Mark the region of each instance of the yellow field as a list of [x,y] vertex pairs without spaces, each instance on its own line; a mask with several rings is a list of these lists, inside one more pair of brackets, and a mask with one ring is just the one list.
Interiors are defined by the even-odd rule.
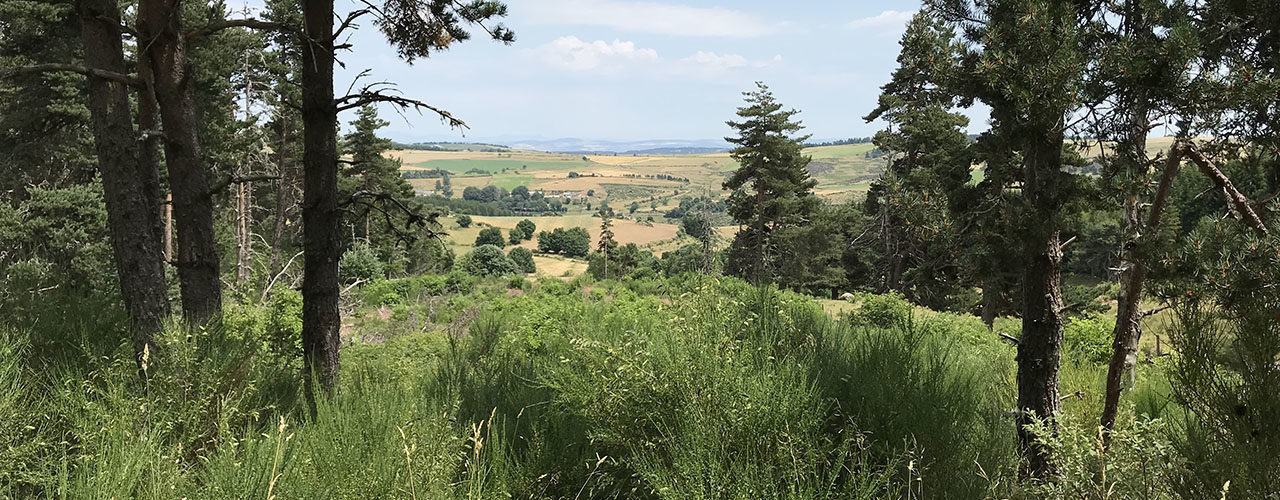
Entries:
[[[640,208],[632,215],[614,220],[615,239],[622,244],[634,243],[658,256],[694,241],[688,237],[678,238],[678,225],[656,222],[650,226],[636,221],[648,217],[661,221],[665,212],[679,205],[681,196],[706,194],[719,199],[725,195],[721,185],[727,173],[737,168],[737,164],[727,153],[691,155],[576,155],[515,150],[501,152],[435,151],[400,150],[387,153],[389,157],[399,158],[405,171],[439,169],[448,170],[456,198],[467,187],[497,186],[510,190],[520,185],[549,194],[576,192],[585,203],[572,205],[564,216],[528,217],[539,227],[537,231],[576,227],[587,228],[594,243],[599,238],[599,219],[591,216],[586,203],[593,209],[606,200],[619,214],[629,214],[628,206],[635,201]],[[863,158],[871,145],[813,147],[805,150],[819,165],[817,195],[842,202],[867,189],[868,179],[876,176],[884,161]],[[444,220],[452,248],[460,256],[472,250],[475,237],[485,224],[503,229],[504,234],[526,217],[473,217],[475,224],[466,229],[458,228],[452,217]],[[584,260],[534,254],[539,276],[571,276],[586,271]],[[416,190],[432,191],[438,178],[409,179]],[[716,228],[721,237],[720,246],[727,245],[737,231],[737,226]],[[519,245],[536,250],[535,239]],[[672,176],[689,181],[661,179],[657,175]]]
[[[527,218],[536,224],[538,232],[562,228],[585,227],[591,235],[593,246],[599,239],[599,219],[583,213],[564,216],[524,217],[496,217],[472,216],[473,224],[467,228],[459,228],[454,217],[445,217],[440,220],[448,234],[445,239],[459,257],[473,249],[475,237],[488,225],[502,229],[504,236],[520,221]],[[650,226],[629,220],[615,219],[613,227],[615,240],[622,244],[634,243],[660,256],[662,251],[672,250],[677,247],[678,226],[672,224],[656,223]],[[572,259],[557,255],[537,255],[537,241],[536,237],[517,245],[535,251],[534,259],[539,275],[558,277],[571,277],[586,271],[587,264],[586,259]],[[513,246],[504,248],[509,251]]]

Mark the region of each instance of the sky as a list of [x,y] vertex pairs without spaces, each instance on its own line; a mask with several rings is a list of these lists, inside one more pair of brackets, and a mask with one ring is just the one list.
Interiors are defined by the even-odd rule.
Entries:
[[[816,140],[870,136],[885,124],[863,122],[895,66],[901,32],[921,2],[901,0],[733,0],[506,0],[510,12],[502,22],[516,33],[516,42],[508,46],[491,40],[476,26],[473,39],[410,65],[400,60],[369,19],[349,39],[354,51],[341,54],[335,86],[340,94],[362,70],[371,71],[365,81],[395,81],[402,93],[449,111],[469,124],[465,133],[445,127],[436,117],[409,112],[402,117],[389,107],[379,109],[391,124],[381,133],[401,142],[462,141],[508,142],[523,139],[573,138],[621,141],[661,139],[707,140],[721,138],[733,132],[725,123],[742,103],[742,92],[752,89],[756,80],[767,83],[782,104],[800,110],[799,118]],[[337,0],[339,13],[355,9],[355,2]],[[985,118],[974,118],[971,130],[985,129]],[[257,0],[229,0],[232,9],[245,2],[251,7]]]

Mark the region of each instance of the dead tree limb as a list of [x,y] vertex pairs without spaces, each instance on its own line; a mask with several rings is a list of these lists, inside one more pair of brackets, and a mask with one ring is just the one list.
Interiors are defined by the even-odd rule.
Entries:
[[395,89],[390,87],[390,82],[375,82],[365,86],[359,91],[335,99],[335,103],[339,112],[361,107],[369,104],[380,103],[388,103],[394,105],[401,111],[411,109],[420,112],[426,110],[437,115],[451,128],[469,128],[466,123],[449,112],[431,105],[419,100],[391,94]]
[[1236,217],[1252,228],[1259,236],[1268,237],[1269,232],[1265,224],[1253,209],[1248,199],[1238,191],[1227,176],[1190,143],[1183,147],[1187,155],[1214,184],[1223,191],[1232,210]]
[[240,176],[230,175],[213,185],[209,191],[209,195],[215,194],[233,184],[238,184],[265,181],[281,179],[279,175],[263,174],[257,175]]
[[267,297],[281,276],[283,276],[290,266],[298,257],[303,255],[304,252],[299,251],[294,256],[289,259],[281,271],[274,275],[263,291],[260,298],[260,303],[265,303]]

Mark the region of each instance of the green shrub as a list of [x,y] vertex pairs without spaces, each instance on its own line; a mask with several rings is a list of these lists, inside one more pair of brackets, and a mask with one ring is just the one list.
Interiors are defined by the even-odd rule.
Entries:
[[508,257],[525,273],[531,274],[536,272],[536,265],[533,259],[532,251],[523,247],[514,247],[508,253]]
[[1079,362],[1103,364],[1109,362],[1112,354],[1112,337],[1115,320],[1108,320],[1095,316],[1070,318],[1064,330],[1064,347],[1068,355],[1073,359]]
[[857,294],[855,301],[857,305],[857,309],[849,315],[850,320],[857,325],[887,328],[902,326],[910,321],[913,309],[912,305],[902,294],[891,292],[884,295],[864,293]]
[[288,288],[278,287],[273,290],[265,324],[264,339],[268,353],[273,355],[282,362],[289,363],[301,368],[302,350],[301,340],[302,326],[302,296],[300,292]]
[[1055,480],[1030,484],[1028,490],[1037,498],[1076,498],[1085,499],[1126,498],[1155,500],[1181,498],[1175,487],[1187,473],[1187,464],[1171,440],[1171,427],[1162,420],[1141,418],[1123,421],[1112,431],[1109,445],[1104,448],[1100,427],[1092,420],[1081,422],[1069,416],[1057,419],[1058,431],[1053,433],[1042,423],[1032,425],[1039,430],[1034,433],[1051,452],[1060,474]]
[[455,219],[460,228],[467,228],[471,226],[474,220],[468,215],[462,214],[464,215],[458,215]]
[[506,241],[502,236],[501,230],[495,227],[488,227],[480,231],[475,240],[474,244],[477,248],[486,245],[491,245],[500,248],[504,247],[506,245]]
[[522,272],[519,266],[503,253],[498,246],[483,244],[464,256],[460,266],[463,271],[474,276],[505,275],[518,274]]
[[386,270],[383,262],[375,250],[367,243],[361,240],[352,245],[343,255],[339,263],[340,276],[344,282],[351,282],[359,280],[372,281],[377,278],[385,277]]

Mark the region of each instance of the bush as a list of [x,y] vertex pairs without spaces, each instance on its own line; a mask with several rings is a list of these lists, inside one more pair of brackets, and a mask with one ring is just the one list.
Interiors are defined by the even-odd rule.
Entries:
[[856,297],[857,309],[848,316],[855,325],[884,328],[899,327],[909,322],[912,314],[913,306],[904,296],[896,292],[891,292],[883,295],[864,293],[859,293]]
[[506,240],[503,238],[501,230],[495,227],[489,227],[480,231],[475,240],[474,245],[478,247],[486,245],[492,245],[501,248],[506,245]]
[[384,277],[386,272],[384,264],[375,249],[361,239],[351,246],[343,255],[339,264],[340,276],[344,282],[351,282],[359,280],[368,281]]
[[[1120,424],[1112,433],[1110,442],[1104,452],[1101,429],[1091,420],[1084,424],[1067,414],[1057,420],[1059,428],[1056,433],[1040,423],[1032,426],[1038,428],[1034,433],[1051,452],[1061,474],[1055,480],[1031,485],[1030,492],[1037,498],[1118,498],[1165,499],[1182,498],[1174,488],[1187,475],[1186,462],[1171,440],[1171,426],[1158,419],[1137,418]],[[1218,498],[1212,495],[1199,498]],[[1222,491],[1236,491],[1233,487]]]
[[302,331],[302,294],[295,290],[279,286],[272,290],[270,305],[268,311],[263,340],[268,353],[272,355],[280,362],[300,368],[302,357],[301,335]]
[[460,267],[465,272],[474,276],[503,275],[519,274],[522,270],[519,266],[503,253],[502,249],[493,245],[482,245],[464,256]]
[[455,220],[460,228],[467,228],[471,226],[473,221],[469,215],[458,215]]
[[1078,362],[1095,363],[1099,364],[1108,363],[1112,354],[1112,337],[1115,320],[1105,320],[1096,316],[1070,318],[1064,330],[1064,347],[1071,358]]
[[508,253],[508,257],[525,273],[531,274],[536,272],[536,266],[533,260],[533,255],[531,250],[521,247],[514,247]]
[[523,219],[517,223],[516,228],[522,231],[525,240],[531,239],[536,234],[536,224],[529,219]]
[[529,238],[523,231],[523,230],[517,227],[517,228],[510,230],[508,234],[508,243],[511,245],[517,245]]

